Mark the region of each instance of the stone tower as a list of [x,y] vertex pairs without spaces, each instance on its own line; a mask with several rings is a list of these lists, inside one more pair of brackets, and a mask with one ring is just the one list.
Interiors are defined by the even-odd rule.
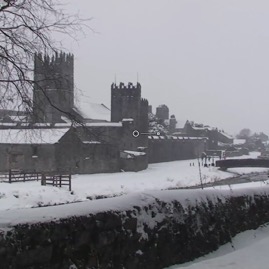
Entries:
[[162,120],[165,121],[163,120],[169,119],[169,108],[167,106],[163,104],[163,105],[158,106],[156,109],[156,116],[157,118]]
[[62,53],[57,53],[51,57],[47,55],[44,56],[40,54],[35,55],[34,68],[34,79],[35,81],[33,99],[33,106],[34,122],[45,122],[54,123],[61,122],[61,116],[71,112],[71,111],[74,106],[74,58],[72,54],[68,54],[61,52]]
[[147,135],[141,135],[135,139],[132,135],[132,130],[137,130],[141,133],[148,133],[148,101],[141,98],[141,86],[138,82],[136,86],[129,82],[128,85],[124,85],[124,82],[117,85],[113,83],[111,86],[111,122],[128,121],[132,121],[132,125],[130,129],[130,133],[123,136],[126,137],[124,144],[126,149],[130,149],[137,150],[138,147],[147,147]]
[[127,86],[124,85],[124,83],[120,83],[118,87],[114,82],[111,87],[111,121],[113,122],[117,122],[122,121],[122,119],[132,118],[137,124],[138,122],[140,117],[141,99],[141,86],[138,82],[136,86],[129,82]]

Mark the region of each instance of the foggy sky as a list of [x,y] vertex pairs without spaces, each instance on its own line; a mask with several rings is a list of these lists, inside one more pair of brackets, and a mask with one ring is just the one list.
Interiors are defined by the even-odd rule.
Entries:
[[155,110],[157,105],[166,104],[179,121],[191,120],[223,129],[232,134],[238,133],[241,129],[247,127],[256,132],[264,131],[269,134],[269,126],[267,118],[269,113],[268,99],[269,101],[269,0],[85,0],[72,2],[69,7],[75,11],[79,10],[82,17],[92,17],[90,25],[96,33],[88,31],[85,38],[67,45],[75,55],[75,84],[84,94],[83,98],[95,102],[103,103],[110,107],[110,84],[116,79],[117,83],[122,82],[131,82],[136,83],[138,79],[142,86],[142,95],[149,100]]

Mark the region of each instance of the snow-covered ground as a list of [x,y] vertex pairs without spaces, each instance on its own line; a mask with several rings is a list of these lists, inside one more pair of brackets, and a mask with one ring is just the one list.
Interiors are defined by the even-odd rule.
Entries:
[[[196,185],[200,185],[198,162],[195,160],[177,161],[165,163],[151,164],[147,170],[139,172],[127,172],[108,174],[76,175],[72,177],[72,194],[67,189],[48,186],[41,186],[41,182],[11,183],[0,182],[0,232],[10,228],[13,224],[26,222],[45,221],[76,215],[86,214],[100,210],[120,210],[134,205],[138,203],[149,203],[155,196],[164,200],[179,199],[184,203],[201,199],[206,199],[208,195],[213,197],[222,189],[221,195],[236,195],[249,190],[252,195],[255,186],[255,191],[269,191],[268,181],[253,182],[229,186],[215,186],[213,191],[212,187],[205,190],[180,190],[180,197],[177,191],[162,191],[160,190]],[[220,268],[235,269],[245,268],[252,269],[264,269],[268,268],[267,250],[269,245],[269,225],[256,231],[248,231],[239,235],[233,240],[233,244],[228,244],[222,247],[217,251],[205,257],[198,259],[191,263],[170,267],[170,269],[186,268],[191,269],[216,269]],[[201,167],[201,172],[203,183],[216,181],[240,174],[245,174],[253,172],[269,172],[267,168],[234,168],[224,172],[219,170],[215,167]],[[120,197],[89,201],[103,196],[111,197],[120,195]],[[59,206],[37,208],[41,206],[55,204]],[[258,153],[254,153],[249,156],[243,158],[257,157]]]
[[[199,174],[198,163],[195,158],[194,160],[188,160],[163,163],[151,164],[147,170],[136,172],[126,172],[106,174],[76,175],[72,177],[72,194],[65,188],[58,188],[50,186],[41,186],[40,182],[12,183],[12,184],[0,182],[0,213],[6,210],[21,208],[27,208],[76,202],[103,197],[110,197],[137,192],[142,192],[156,190],[160,190],[190,186],[200,184],[200,179]],[[265,168],[234,168],[226,172],[218,170],[216,167],[201,167],[201,172],[203,183],[216,181],[230,177],[237,173],[241,174],[260,171],[259,172],[269,171]],[[243,156],[246,158],[257,156],[257,153],[253,153],[249,156]],[[258,187],[265,182],[259,183]],[[190,166],[190,163],[195,165]]]
[[222,246],[216,251],[210,254],[195,260],[195,261],[187,263],[180,265],[169,267],[169,269],[178,269],[182,268],[187,269],[219,269],[223,268],[228,269],[268,269],[269,267],[268,261],[269,231],[269,225],[264,226],[256,230],[250,230],[239,234],[233,238],[232,243],[228,243]]

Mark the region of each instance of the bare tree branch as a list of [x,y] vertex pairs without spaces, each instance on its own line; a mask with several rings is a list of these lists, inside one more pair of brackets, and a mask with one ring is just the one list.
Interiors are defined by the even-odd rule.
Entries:
[[[33,92],[34,86],[41,90],[46,97],[51,106],[56,109],[61,110],[61,108],[57,107],[47,94],[40,81],[34,80],[33,74],[34,64],[34,57],[41,53],[44,55],[52,55],[58,52],[58,46],[57,41],[53,37],[53,33],[60,33],[69,37],[76,39],[77,33],[82,34],[86,28],[89,28],[88,23],[89,19],[81,19],[75,14],[69,14],[65,13],[60,0],[0,0],[0,108],[9,108],[10,104],[17,108],[23,109],[24,111],[33,112]],[[69,117],[68,111],[61,111]],[[53,79],[50,76],[46,79]]]

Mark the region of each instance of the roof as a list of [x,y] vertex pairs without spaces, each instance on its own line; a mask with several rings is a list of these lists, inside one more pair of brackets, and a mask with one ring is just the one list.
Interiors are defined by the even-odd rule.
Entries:
[[246,143],[246,139],[234,139],[233,142],[234,145],[242,145]]
[[186,121],[178,120],[177,119],[176,128],[179,129],[183,129],[185,125]]
[[182,140],[206,140],[209,138],[205,137],[198,137],[182,136],[170,136],[172,135],[166,136],[158,136],[150,135],[149,134],[148,139],[167,139]]
[[127,150],[122,151],[120,153],[120,157],[124,159],[134,159],[136,157],[146,155],[146,153],[144,152],[133,151]]
[[57,143],[62,136],[70,129],[66,128],[58,129],[53,129],[51,128],[47,129],[43,128],[45,129],[0,129],[0,144],[53,144]]
[[122,127],[122,122],[94,122],[90,123],[85,123],[84,125],[87,127]]
[[222,135],[229,139],[233,139],[233,136],[230,135],[222,131],[219,131]]
[[124,152],[135,156],[139,156],[146,155],[146,153],[144,152],[134,151],[128,150],[124,150]]
[[85,119],[98,120],[106,121],[110,121],[111,116],[110,109],[103,104],[100,104],[88,102],[81,102],[73,109],[77,112]]

